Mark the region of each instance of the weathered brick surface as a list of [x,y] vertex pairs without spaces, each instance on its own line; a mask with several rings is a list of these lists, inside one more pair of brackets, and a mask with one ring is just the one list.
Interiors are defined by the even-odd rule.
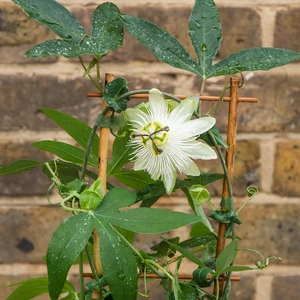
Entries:
[[[0,210],[0,262],[8,264],[9,263],[19,262],[28,263],[42,263],[42,258],[45,254],[50,240],[55,229],[62,223],[63,219],[70,215],[61,209],[59,206],[55,207],[49,207],[45,206],[41,207],[36,207],[32,206],[30,207],[11,208],[5,207],[1,207]],[[47,200],[45,196],[44,205]]]
[[300,29],[300,9],[299,4],[295,7],[288,7],[287,9],[279,10],[276,16],[276,24],[274,32],[274,47],[289,49],[295,51],[299,51],[300,47],[300,42],[298,37]]
[[17,45],[38,43],[43,41],[47,39],[54,38],[54,33],[49,29],[33,20],[28,19],[27,15],[24,14],[23,10],[16,5],[12,3],[0,3],[0,12],[1,34],[0,46],[7,45],[13,46]]
[[286,196],[300,196],[300,184],[299,186],[300,178],[300,141],[285,141],[277,144],[276,154],[275,159],[275,167],[274,174],[273,189],[275,193]]
[[[266,258],[274,255],[282,258],[282,262],[276,262],[272,261],[272,264],[293,265],[300,265],[300,260],[299,258],[300,244],[299,240],[300,236],[299,211],[297,205],[285,203],[279,205],[271,204],[264,204],[254,205],[255,197],[251,205],[247,205],[239,214],[239,218],[244,223],[236,228],[237,234],[242,240],[239,244],[239,248],[250,248],[259,251]],[[238,255],[236,263],[253,263],[261,258],[256,254],[242,250]]]
[[[47,177],[42,173],[41,166],[30,171],[14,175],[2,176],[0,178],[0,195],[13,196],[45,195],[51,183]],[[30,146],[29,143],[10,143],[4,142],[3,144],[0,140],[0,164],[8,164],[14,161],[22,159],[33,159],[43,161],[48,161],[54,158],[45,152],[36,149]]]
[[55,76],[49,76],[43,75],[28,77],[30,76],[12,75],[0,75],[0,88],[4,97],[0,98],[1,113],[0,111],[0,130],[15,130],[24,128],[32,130],[53,129],[58,128],[56,124],[51,121],[40,112],[38,108],[45,107],[55,109],[59,109],[64,112],[80,119],[85,122],[89,122],[89,112],[92,108],[92,100],[86,98],[86,93],[94,89],[88,80],[76,79],[60,79]]
[[223,32],[223,38],[222,45],[219,52],[217,56],[218,60],[228,56],[237,51],[248,48],[261,47],[261,29],[260,24],[261,20],[258,12],[251,8],[245,7],[221,7],[219,10],[221,23]]
[[273,281],[272,286],[272,293],[271,297],[272,300],[291,299],[296,299],[299,297],[300,289],[299,283],[300,277],[298,276],[276,276]]
[[[237,144],[234,173],[233,190],[235,196],[243,196],[247,195],[247,187],[250,185],[259,186],[259,169],[260,165],[259,160],[260,156],[259,143],[253,140],[250,141],[244,140],[242,141],[238,141]],[[201,160],[197,160],[197,164],[201,172],[208,173],[223,173],[222,165],[219,159],[215,160],[211,160],[207,161]],[[222,187],[223,181],[219,180],[213,183],[212,183],[207,186],[212,196],[220,196],[222,192]]]

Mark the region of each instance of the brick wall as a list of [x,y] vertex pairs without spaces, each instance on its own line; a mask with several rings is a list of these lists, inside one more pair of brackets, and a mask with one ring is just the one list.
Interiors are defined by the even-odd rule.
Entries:
[[[233,284],[233,299],[271,300],[296,299],[300,292],[298,282],[300,278],[300,201],[300,62],[266,72],[244,73],[244,85],[239,92],[240,96],[258,97],[258,104],[241,104],[239,108],[238,143],[235,174],[238,179],[233,183],[238,207],[245,198],[247,185],[257,185],[261,193],[239,214],[243,223],[237,233],[242,239],[241,246],[257,249],[266,256],[277,255],[283,258],[282,262],[273,264],[263,272],[249,272],[241,276],[241,282]],[[9,163],[17,159],[28,158],[44,159],[50,157],[30,147],[30,143],[43,139],[69,140],[67,136],[58,130],[54,123],[49,122],[39,110],[40,106],[59,109],[91,124],[94,120],[100,104],[98,99],[86,99],[86,92],[95,90],[87,79],[82,79],[83,72],[78,61],[59,58],[29,59],[22,56],[31,46],[55,36],[48,29],[27,18],[20,9],[8,0],[0,1],[0,164]],[[45,269],[42,259],[53,231],[67,215],[61,209],[49,206],[45,196],[49,183],[38,169],[26,173],[0,179],[0,286],[31,277],[45,275]],[[220,12],[224,39],[217,59],[222,58],[240,49],[252,47],[278,47],[300,51],[300,2],[293,0],[255,0],[225,1],[217,0]],[[144,48],[129,35],[125,34],[124,46],[103,60],[102,70],[127,78],[132,89],[157,87],[167,93],[198,94],[200,82],[195,76],[160,63]],[[123,13],[130,13],[153,21],[177,37],[188,50],[193,51],[187,35],[187,22],[194,0],[169,0],[125,1],[114,1]],[[89,30],[91,13],[101,1],[59,0],[77,16],[82,24]],[[211,95],[219,95],[225,81],[222,76],[207,81],[205,93]],[[179,195],[162,199],[161,205],[187,210],[186,202]],[[226,127],[227,108],[225,103],[218,112],[218,125],[223,131]],[[237,260],[241,264],[252,264],[258,257],[243,251]],[[219,202],[220,185],[216,184],[210,187],[215,203]],[[203,171],[218,170],[217,166],[206,163],[199,165]],[[152,242],[152,238],[139,237],[139,243],[143,246]],[[0,289],[0,298],[5,299],[11,290]],[[157,295],[152,299],[160,299]]]

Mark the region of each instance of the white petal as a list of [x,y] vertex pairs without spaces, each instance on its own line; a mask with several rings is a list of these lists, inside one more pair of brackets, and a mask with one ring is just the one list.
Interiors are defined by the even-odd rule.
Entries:
[[209,146],[208,145],[201,142],[198,142],[194,141],[198,144],[193,144],[193,147],[187,147],[187,149],[185,151],[186,154],[194,159],[202,159],[206,160],[215,159],[217,158],[217,156],[214,150]]
[[149,115],[145,113],[138,109],[130,108],[123,112],[123,113],[126,119],[133,123],[138,124],[142,127],[149,123],[150,121]]
[[168,107],[166,102],[161,92],[157,89],[154,88],[150,90],[149,95],[150,109],[153,120],[162,123],[163,125],[166,121],[168,113]]
[[166,191],[167,194],[170,194],[172,191],[175,185],[176,181],[176,170],[174,170],[170,167],[171,168],[164,170],[167,171],[163,174],[162,175],[162,180],[164,184]]
[[[172,123],[183,123],[187,121],[191,118],[195,108],[196,102],[195,100],[187,98],[181,102],[180,103],[171,113],[168,120]],[[173,124],[167,124],[170,126]]]
[[183,173],[187,175],[196,176],[200,175],[200,172],[197,165],[196,164],[196,163],[191,160],[186,167],[182,172]]
[[195,136],[199,135],[207,131],[213,127],[216,121],[215,118],[211,117],[205,117],[201,118],[192,120],[189,122],[187,123],[193,123],[188,125],[193,126],[193,130],[192,135]]

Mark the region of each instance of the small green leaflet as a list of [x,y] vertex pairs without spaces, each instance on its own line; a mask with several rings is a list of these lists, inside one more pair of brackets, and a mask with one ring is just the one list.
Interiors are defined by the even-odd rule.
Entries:
[[53,31],[60,37],[65,41],[71,44],[76,44],[86,33],[82,26],[75,17],[72,13],[59,3],[53,0],[13,0],[13,2],[20,6],[28,16],[28,17],[37,21],[43,24],[48,27]]
[[[46,277],[43,277],[39,278],[34,278],[13,284],[8,286],[18,286],[14,291],[6,300],[30,300],[36,297],[45,293],[49,294],[48,293],[48,278]],[[67,293],[69,294],[62,299],[69,300],[73,300],[78,299],[78,297],[75,289],[71,282],[67,281],[66,281],[63,287],[61,292],[63,293]]]
[[[92,128],[83,122],[71,116],[56,110],[45,108],[41,108],[41,110],[70,136],[84,149],[86,149],[90,136],[92,132]],[[93,159],[98,160],[98,154],[99,136],[95,135],[91,150],[91,155]]]
[[[46,151],[56,155],[57,156],[62,159],[71,162],[78,164],[82,164],[84,160],[85,155],[85,151],[72,145],[62,142],[53,141],[49,140],[44,140],[46,141],[41,141],[33,143],[32,142],[32,146],[38,149]],[[98,160],[96,159],[92,156],[90,156],[87,163],[93,166],[96,167],[98,166]]]
[[[117,6],[110,2],[106,2],[98,6],[95,10],[92,17],[92,32],[91,36],[87,35],[82,26],[70,12],[60,4],[52,5],[57,2],[50,0],[32,0],[27,2],[34,2],[33,5],[26,6],[24,1],[14,1],[22,7],[26,7],[28,15],[47,26],[59,35],[63,39],[48,40],[32,48],[25,53],[26,56],[31,57],[63,56],[69,58],[85,55],[93,55],[99,58],[105,56],[108,51],[113,51],[123,44],[123,28],[122,23],[118,16],[119,10]],[[51,11],[49,3],[54,7]],[[41,19],[41,15],[47,16]]]
[[26,171],[28,171],[38,166],[44,165],[46,163],[44,162],[33,160],[19,160],[7,165],[0,165],[0,175],[8,175],[20,173]]

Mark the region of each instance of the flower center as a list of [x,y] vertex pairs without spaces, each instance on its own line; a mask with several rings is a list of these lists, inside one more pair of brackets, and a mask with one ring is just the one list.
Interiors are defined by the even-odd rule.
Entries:
[[167,132],[169,131],[169,127],[168,126],[164,126],[158,122],[152,122],[150,123],[149,123],[140,130],[141,133],[137,134],[132,134],[133,138],[137,137],[141,137],[144,147],[147,147],[147,142],[150,141],[151,143],[152,149],[154,153],[156,156],[162,153],[164,151],[158,147],[162,146],[167,140]]

